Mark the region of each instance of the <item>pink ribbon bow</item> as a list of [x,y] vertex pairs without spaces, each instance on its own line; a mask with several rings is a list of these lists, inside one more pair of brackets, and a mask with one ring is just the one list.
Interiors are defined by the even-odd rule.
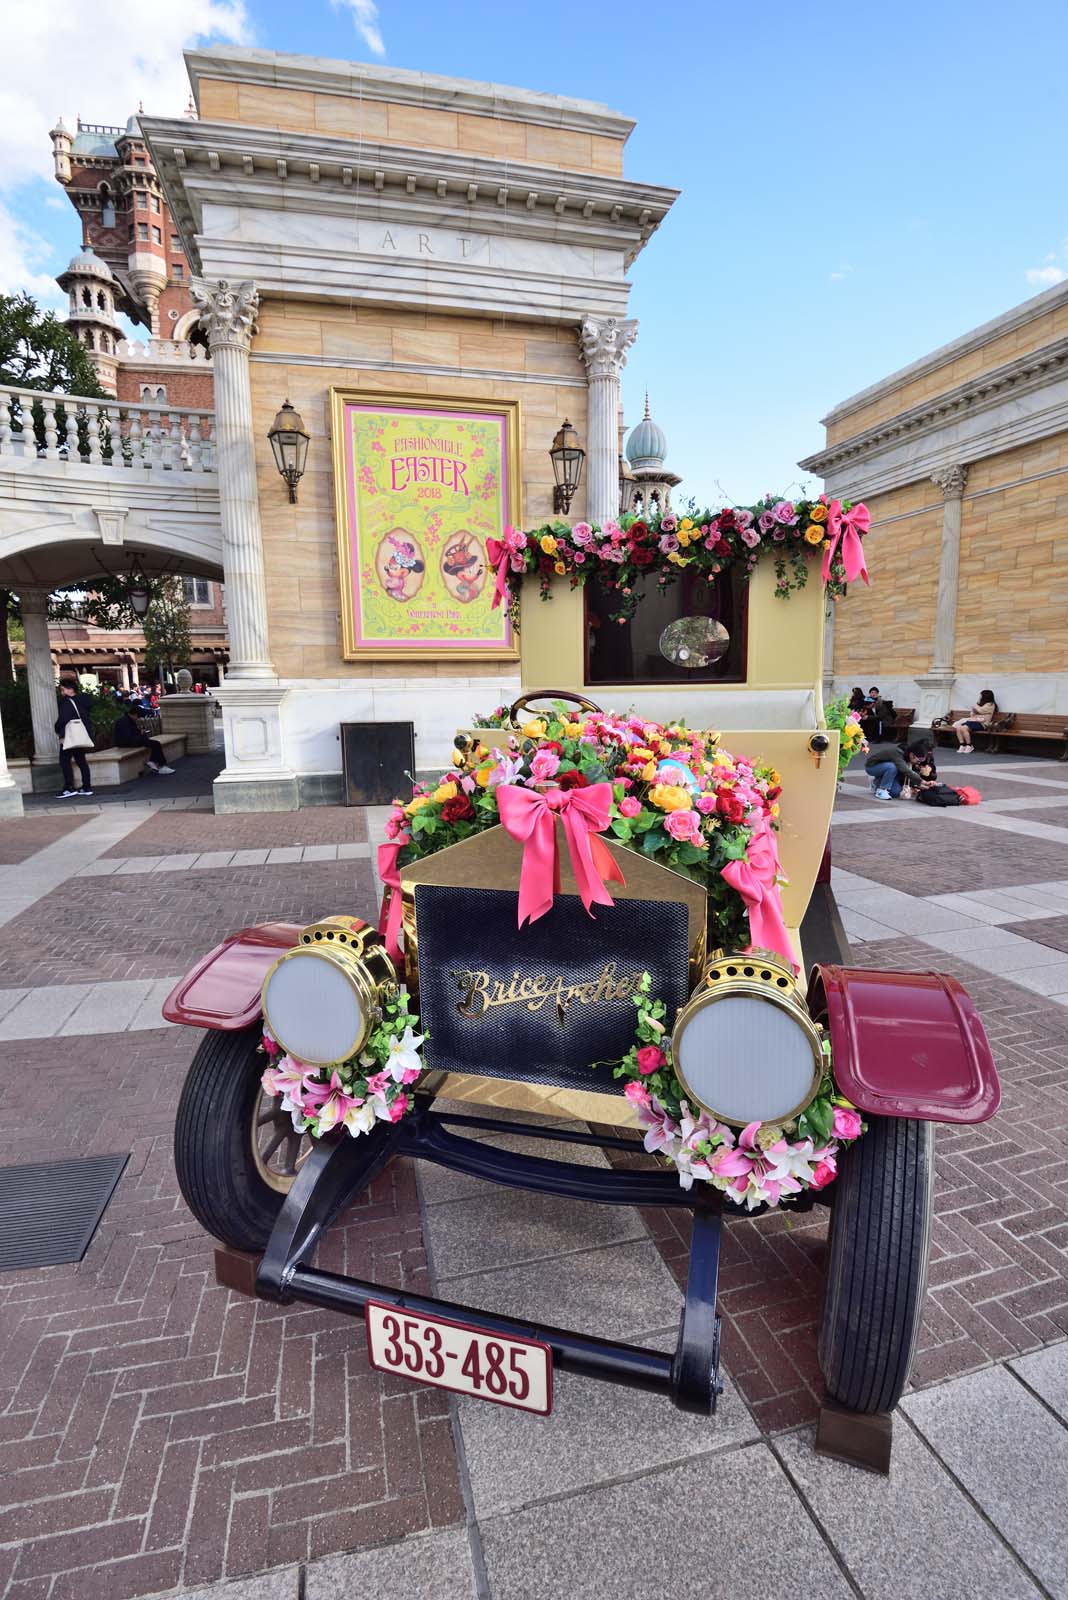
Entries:
[[558,815],[563,825],[576,884],[585,909],[592,916],[592,904],[613,905],[604,883],[611,880],[625,886],[625,880],[604,842],[595,836],[607,828],[611,815],[612,785],[602,782],[584,789],[537,791],[516,785],[499,785],[496,790],[500,819],[506,831],[524,846],[518,901],[518,926],[535,921],[552,908],[554,894],[560,891],[559,855],[554,818]]
[[505,527],[503,540],[487,537],[487,552],[490,563],[496,570],[496,578],[494,595],[491,605],[491,610],[499,607],[506,597],[508,588],[508,575],[511,556],[525,548],[526,537],[523,532],[509,525]]
[[765,949],[782,956],[796,973],[797,969],[783,916],[780,891],[776,880],[780,870],[780,862],[776,837],[766,817],[752,835],[744,859],[730,862],[720,870],[722,878],[742,896],[747,908],[751,940],[748,950]]
[[825,584],[830,580],[832,563],[840,543],[842,560],[846,582],[853,582],[859,575],[866,584],[870,582],[864,558],[861,536],[869,531],[871,523],[868,507],[862,503],[854,506],[847,512],[843,512],[840,500],[831,500],[826,525],[829,544],[824,554],[821,576]]
[[383,887],[383,893],[378,930],[384,936],[387,953],[403,973],[404,960],[399,943],[402,909],[400,878],[397,864],[399,853],[410,841],[410,835],[404,835],[382,844],[378,847],[378,871]]

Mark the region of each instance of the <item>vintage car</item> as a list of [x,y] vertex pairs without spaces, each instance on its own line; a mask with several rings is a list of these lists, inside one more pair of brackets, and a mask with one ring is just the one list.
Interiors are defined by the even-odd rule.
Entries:
[[[853,966],[829,890],[826,847],[837,774],[838,732],[823,725],[817,682],[811,707],[773,721],[771,691],[754,700],[757,725],[701,734],[641,711],[609,717],[583,694],[528,693],[502,714],[457,734],[453,771],[396,806],[378,862],[387,891],[379,930],[341,905],[305,927],[273,922],[234,933],[178,983],[164,1009],[169,1020],[203,1030],[178,1107],[175,1150],[180,1189],[196,1218],[225,1248],[216,1255],[221,1281],[278,1301],[305,1301],[364,1318],[372,1362],[407,1376],[534,1411],[550,1410],[553,1368],[664,1393],[682,1410],[713,1413],[720,1386],[717,1281],[721,1225],[774,1208],[829,1207],[830,1228],[819,1358],[828,1391],[818,1441],[828,1451],[886,1469],[890,1415],[907,1381],[922,1317],[932,1213],[934,1124],[984,1121],[998,1109],[999,1085],[980,1019],[961,985],[942,974],[871,971]],[[389,1161],[402,1154],[497,1183],[602,1204],[681,1207],[692,1212],[692,1247],[677,1346],[666,1353],[347,1277],[313,1264],[318,1237]],[[605,1149],[607,1167],[545,1159],[536,1152],[545,1138]],[[659,1163],[610,1162],[617,1151],[632,1157],[641,1139]],[[727,864],[708,874],[709,840]]]

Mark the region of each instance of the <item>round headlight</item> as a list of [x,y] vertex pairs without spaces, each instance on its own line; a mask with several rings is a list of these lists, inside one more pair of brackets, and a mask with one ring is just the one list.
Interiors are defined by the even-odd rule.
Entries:
[[377,932],[356,918],[331,917],[304,928],[300,943],[281,957],[268,972],[262,988],[262,1008],[269,1031],[286,1052],[299,1061],[314,1066],[332,1066],[359,1052],[377,1017],[384,988],[396,983],[396,973]]
[[687,1098],[724,1122],[741,1127],[753,1122],[784,1122],[800,1114],[815,1096],[824,1070],[820,1034],[806,1012],[790,970],[771,959],[732,956],[716,960],[708,968],[703,985],[679,1013],[671,1040],[676,1073]]

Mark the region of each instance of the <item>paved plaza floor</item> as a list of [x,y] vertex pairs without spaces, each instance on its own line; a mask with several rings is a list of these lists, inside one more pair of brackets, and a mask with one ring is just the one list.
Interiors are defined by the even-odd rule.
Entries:
[[[1003,1111],[984,1127],[938,1131],[936,1219],[926,1319],[887,1480],[815,1456],[811,1437],[821,1388],[815,1350],[827,1224],[819,1213],[736,1221],[727,1228],[721,1283],[727,1389],[715,1420],[683,1416],[662,1399],[560,1375],[553,1415],[544,1420],[410,1386],[369,1369],[360,1326],[331,1312],[250,1301],[215,1285],[211,1244],[182,1205],[170,1157],[174,1109],[196,1038],[159,1020],[160,999],[194,958],[238,925],[275,918],[304,922],[330,911],[375,914],[374,850],[385,815],[330,807],[283,815],[215,816],[197,794],[172,793],[169,804],[38,802],[24,820],[0,823],[0,1073],[8,1163],[130,1151],[130,1162],[82,1263],[0,1275],[0,1595],[17,1600],[123,1600],[176,1593],[184,1600],[555,1600],[559,1597],[717,1597],[755,1588],[766,1600],[836,1597],[1068,1596],[1068,766],[1046,759],[977,756],[943,761],[984,793],[981,807],[943,811],[873,801],[862,772],[846,776],[833,828],[836,891],[858,966],[941,969],[961,978],[979,1004],[1003,1076]],[[503,1190],[436,1168],[394,1163],[320,1247],[319,1264],[457,1300],[671,1347],[687,1246],[668,1214],[586,1206]]]

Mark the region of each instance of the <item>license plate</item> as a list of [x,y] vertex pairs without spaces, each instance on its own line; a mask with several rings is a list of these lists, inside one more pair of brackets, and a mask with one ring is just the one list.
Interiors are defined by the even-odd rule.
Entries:
[[552,1358],[548,1344],[489,1333],[455,1320],[413,1314],[373,1300],[365,1308],[369,1358],[374,1368],[507,1406],[547,1415],[552,1408]]

